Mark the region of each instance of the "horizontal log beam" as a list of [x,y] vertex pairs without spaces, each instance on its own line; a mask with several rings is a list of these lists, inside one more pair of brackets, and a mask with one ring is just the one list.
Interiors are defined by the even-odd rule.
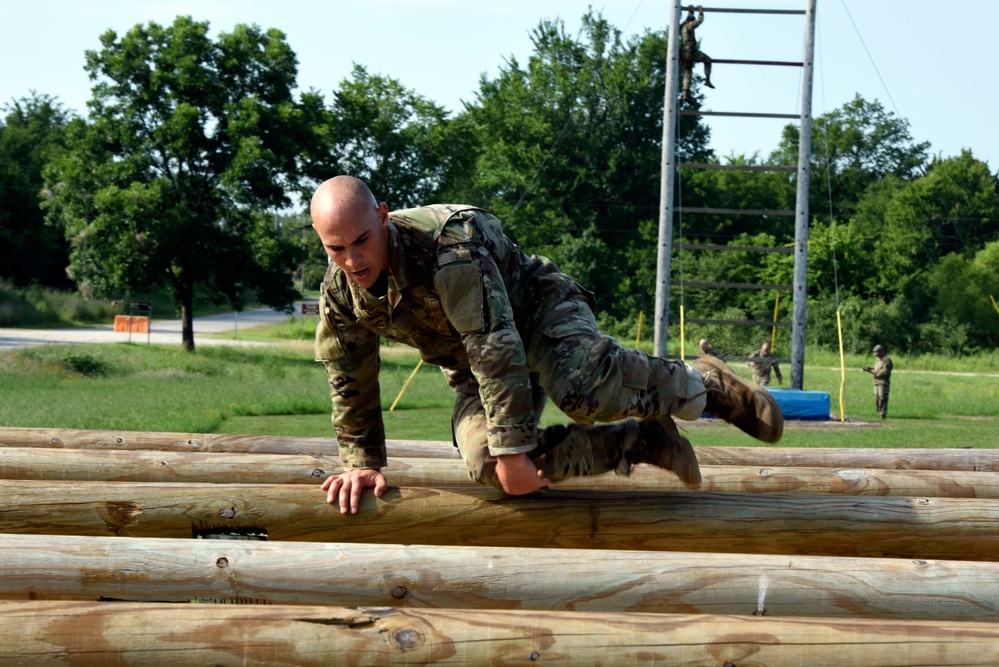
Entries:
[[191,605],[140,603],[44,601],[40,602],[0,602],[0,621],[6,637],[0,645],[0,663],[8,665],[43,664],[232,665],[406,665],[423,664],[500,665],[537,663],[556,665],[766,665],[776,667],[809,665],[840,666],[983,665],[999,663],[999,623],[741,617],[680,614],[638,614],[446,609],[353,609],[344,607]]
[[[338,456],[336,439],[218,434],[189,434],[179,433],[0,427],[0,447],[45,447],[125,450],[130,449],[151,449],[167,451],[240,452]],[[694,447],[700,461],[707,464],[867,468],[986,471],[999,472],[999,449],[851,448],[725,447]],[[388,440],[387,446],[389,457],[426,458],[459,458],[456,448],[448,441]]]
[[[523,548],[264,542],[205,540],[6,535],[0,537],[0,598],[292,604],[608,612],[687,613],[843,618],[888,618],[914,620],[995,621],[999,610],[994,563],[821,557],[665,552],[652,556],[643,551],[553,550]],[[557,569],[559,576],[539,576],[538,563]]]
[[[272,454],[222,454],[140,450],[126,451],[0,447],[0,478],[14,480],[272,484],[318,484],[328,476],[344,472],[339,458]],[[777,493],[987,498],[999,498],[999,474],[957,471],[929,471],[704,465],[702,469],[703,480],[700,491],[726,493]],[[464,462],[452,459],[394,458],[383,471],[391,483],[400,486],[461,487],[478,485],[470,480]],[[568,478],[552,486],[559,488],[683,492],[687,490],[673,474],[645,465],[636,467],[630,477],[607,475]]]
[[265,531],[271,540],[565,548],[635,549],[654,551],[692,551],[999,561],[999,502],[979,499],[806,496],[771,494],[672,493],[551,490],[522,497],[509,497],[491,488],[444,488],[390,487],[379,500],[365,492],[357,516],[344,516],[326,504],[322,491],[297,485],[143,484],[80,481],[54,489],[48,482],[0,480],[0,532],[23,534],[61,534],[144,537],[187,537],[204,533]]

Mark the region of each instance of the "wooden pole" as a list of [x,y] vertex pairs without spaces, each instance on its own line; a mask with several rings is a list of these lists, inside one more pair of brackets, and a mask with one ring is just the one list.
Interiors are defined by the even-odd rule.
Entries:
[[[996,621],[999,606],[994,564],[975,562],[761,555],[667,552],[651,555],[645,551],[576,549],[557,551],[534,548],[473,547],[292,542],[254,542],[188,539],[5,535],[0,542],[0,598],[292,604],[611,612],[677,613],[925,620]],[[560,576],[540,576],[539,562],[557,567]]]
[[567,665],[765,665],[772,667],[811,665],[840,666],[982,665],[999,663],[999,623],[821,619],[683,615],[440,609],[353,609],[344,607],[191,605],[138,603],[46,601],[0,603],[0,618],[6,638],[0,646],[0,662],[8,666],[47,664],[211,665],[407,665],[422,664],[499,665],[522,664]]
[[[197,434],[1,427],[0,432],[0,447],[18,447],[106,449],[114,450],[151,449],[160,451],[237,452],[287,454],[322,456],[339,456],[335,438],[309,438],[215,434]],[[836,468],[863,468],[999,472],[999,449],[842,448],[736,447],[694,447],[702,465],[794,466]],[[395,457],[418,458],[461,458],[452,443],[443,441],[388,440],[386,444],[390,459]]]
[[391,488],[378,500],[366,491],[357,515],[345,516],[326,504],[322,491],[299,485],[141,484],[80,481],[54,489],[48,482],[0,480],[0,533],[151,537],[178,537],[225,532],[265,533],[273,540],[325,541],[443,545],[623,549],[970,560],[999,561],[999,501],[977,499],[807,496],[768,494],[657,493],[553,490],[521,497],[509,497],[491,488]]
[[[0,478],[28,480],[270,484],[318,484],[330,475],[340,475],[344,470],[339,458],[294,455],[198,453],[142,450],[126,451],[0,447]],[[999,499],[999,475],[985,472],[815,468],[703,465],[701,492],[744,493],[777,493],[988,498]],[[480,486],[468,479],[467,468],[460,459],[394,458],[383,471],[392,485],[443,487]],[[636,467],[630,477],[608,474],[592,477],[574,477],[555,483],[553,488],[684,492],[688,489],[670,472],[644,465]]]

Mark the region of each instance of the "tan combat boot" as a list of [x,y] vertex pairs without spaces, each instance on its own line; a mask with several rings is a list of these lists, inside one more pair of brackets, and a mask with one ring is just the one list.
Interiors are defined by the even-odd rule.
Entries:
[[639,421],[639,436],[629,447],[624,456],[629,464],[646,463],[674,472],[685,485],[691,488],[698,488],[702,479],[695,453],[688,439],[680,435],[672,418],[668,417],[661,419],[647,419]]
[[769,391],[738,376],[721,360],[711,356],[702,356],[690,362],[691,366],[701,373],[706,391],[707,404],[704,411],[720,418],[759,440],[768,443],[775,443],[780,440],[783,430],[783,417],[778,404]]

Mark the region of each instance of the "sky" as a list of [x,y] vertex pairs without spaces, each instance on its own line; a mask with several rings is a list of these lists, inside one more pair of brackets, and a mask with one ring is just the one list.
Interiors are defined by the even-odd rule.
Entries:
[[[495,78],[511,57],[524,64],[532,52],[530,33],[542,19],[562,18],[569,34],[577,34],[581,18],[590,6],[628,37],[648,30],[667,30],[672,2],[661,0],[381,0],[144,0],[0,0],[0,105],[36,92],[56,97],[66,107],[84,115],[92,84],[84,71],[85,51],[100,48],[99,36],[110,28],[121,36],[137,23],[170,24],[178,14],[209,22],[213,36],[242,23],[283,30],[299,61],[298,88],[318,90],[329,99],[356,63],[367,67],[369,73],[384,75],[455,112],[474,99],[481,77]],[[999,134],[992,125],[999,103],[994,34],[999,21],[999,3],[992,0],[946,3],[923,0],[817,0],[813,117],[835,110],[858,94],[907,120],[914,140],[930,143],[930,154],[947,158],[969,148],[995,172],[999,166]],[[804,45],[805,17],[709,12],[697,32],[703,51],[717,59],[801,61]],[[798,114],[801,102],[801,68],[716,64],[712,76],[716,89],[707,91],[706,110]],[[711,146],[719,156],[767,154],[777,146],[784,120],[706,117],[712,133]],[[806,0],[719,0],[707,8],[804,9]]]

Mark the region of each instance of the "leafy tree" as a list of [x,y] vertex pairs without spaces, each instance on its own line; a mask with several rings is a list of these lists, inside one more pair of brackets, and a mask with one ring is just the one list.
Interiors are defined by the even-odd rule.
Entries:
[[[929,142],[916,143],[911,136],[908,121],[887,112],[879,101],[869,102],[859,95],[842,107],[815,119],[812,126],[811,169],[809,202],[810,214],[814,217],[828,216],[831,201],[833,215],[842,220],[848,219],[853,213],[864,192],[871,184],[888,175],[907,180],[917,177],[926,166]],[[779,147],[770,157],[774,164],[797,164],[799,139],[798,125],[787,125],[784,130]],[[796,194],[794,180],[788,180],[783,190],[784,208],[794,208]]]
[[181,310],[183,347],[193,351],[193,303],[197,289],[240,307],[245,290],[254,290],[261,301],[275,307],[288,307],[296,294],[289,278],[298,261],[292,245],[276,237],[271,217],[260,212],[289,206],[288,191],[300,188],[301,156],[314,140],[308,119],[323,106],[320,98],[311,92],[294,99],[297,60],[281,32],[243,24],[211,41],[208,24],[179,16],[171,26],[137,25],[120,39],[112,30],[101,36],[102,49],[87,52],[86,70],[94,81],[88,122],[74,122],[68,130],[72,152],[54,164],[48,175],[48,220],[62,227],[71,245],[71,273],[83,289],[104,294],[169,286]]
[[364,180],[380,200],[387,201],[391,210],[436,202],[441,191],[451,186],[452,180],[471,167],[471,157],[461,149],[469,138],[464,124],[450,122],[448,113],[443,107],[408,89],[395,79],[369,73],[363,66],[355,65],[351,77],[341,83],[326,117],[325,134],[329,152],[328,160],[321,165],[325,172],[316,174],[321,181],[338,173],[348,173]]
[[5,117],[0,122],[0,277],[22,286],[35,282],[46,286],[65,288],[71,285],[66,274],[68,259],[68,246],[60,231],[45,225],[44,212],[39,205],[44,183],[42,172],[48,162],[65,152],[65,130],[71,116],[56,99],[46,95],[33,94],[4,106]]
[[[624,280],[636,265],[655,264],[655,246],[635,246],[641,222],[658,219],[663,99],[667,45],[664,33],[645,32],[623,43],[620,31],[590,12],[583,17],[579,37],[569,36],[561,20],[543,20],[532,33],[534,52],[524,66],[511,57],[495,79],[482,78],[475,103],[468,104],[464,116],[476,131],[478,152],[475,179],[459,197],[488,208],[503,220],[507,232],[531,251],[545,254],[572,271],[579,282],[596,292],[599,303],[621,316],[624,304],[651,299],[655,283],[639,285]],[[682,159],[707,159],[707,129],[694,117],[682,117],[679,153]]]

